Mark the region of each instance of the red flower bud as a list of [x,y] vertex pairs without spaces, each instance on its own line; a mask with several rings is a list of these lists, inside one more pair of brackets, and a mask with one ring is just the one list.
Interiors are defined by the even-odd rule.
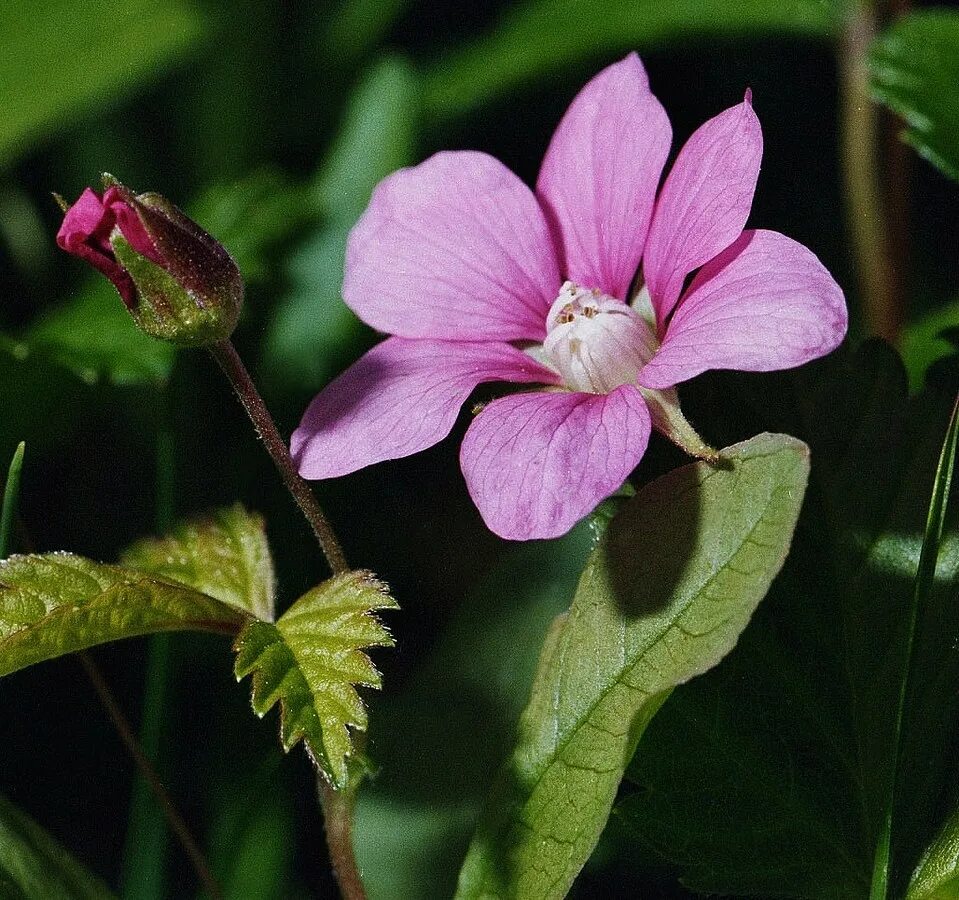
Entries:
[[208,345],[227,338],[235,326],[242,303],[243,287],[240,273],[226,249],[166,199],[155,193],[135,195],[106,174],[102,198],[88,187],[66,212],[57,236],[58,246],[91,264],[114,284],[138,326],[152,336],[185,345]]

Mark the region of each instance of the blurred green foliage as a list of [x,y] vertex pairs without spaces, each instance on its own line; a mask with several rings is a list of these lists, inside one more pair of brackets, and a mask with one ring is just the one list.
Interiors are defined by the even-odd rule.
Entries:
[[198,9],[183,0],[102,0],[94,5],[86,0],[37,0],[26,7],[10,2],[0,9],[0,97],[0,170],[28,153],[37,141],[94,106],[102,109],[105,102],[113,104],[139,84],[153,80],[166,64],[198,42],[201,21]]

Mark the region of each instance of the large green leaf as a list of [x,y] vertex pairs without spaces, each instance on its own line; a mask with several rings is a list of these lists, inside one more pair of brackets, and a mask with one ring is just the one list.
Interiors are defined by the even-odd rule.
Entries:
[[[889,774],[895,749],[896,717],[907,651],[909,612],[934,475],[951,397],[934,390],[910,402],[901,365],[888,348],[870,344],[855,355],[844,351],[798,372],[764,377],[714,376],[717,393],[701,395],[702,412],[723,396],[737,396],[735,410],[727,402],[712,424],[722,438],[763,420],[802,436],[811,446],[813,464],[809,494],[787,564],[735,651],[709,676],[678,688],[644,735],[628,773],[636,789],[616,808],[636,839],[634,855],[677,870],[688,887],[707,893],[826,900],[867,897],[888,800]],[[903,896],[909,875],[940,824],[936,814],[950,799],[959,702],[958,605],[959,541],[953,509],[940,545],[936,577],[917,629],[913,681],[903,725],[901,780],[893,821],[891,896]]]
[[247,616],[236,608],[190,588],[139,571],[98,563],[66,552],[12,557],[0,562],[0,676],[32,664],[101,643],[155,632],[189,629],[235,633]]
[[957,807],[950,818],[925,853],[914,873],[906,895],[907,900],[954,900],[959,894],[959,807]]
[[904,137],[919,153],[954,179],[959,180],[959,12],[945,9],[931,9],[914,13],[900,20],[876,41],[871,52],[872,89],[875,96],[901,116],[908,126]]
[[557,620],[546,641],[528,707],[521,720],[518,745],[504,771],[472,843],[460,877],[459,897],[563,897],[592,851],[604,827],[621,778],[637,740],[672,688],[711,668],[730,650],[784,561],[803,497],[809,465],[805,445],[787,436],[765,434],[723,451],[725,465],[715,468],[703,463],[682,467],[648,485],[622,508],[588,563],[568,615]]
[[36,0],[30,4],[8,3],[0,5],[0,110],[0,167],[6,166],[29,149],[32,143],[55,127],[93,107],[114,103],[120,93],[152,77],[168,59],[187,48],[200,33],[200,20],[193,6],[183,0],[102,0],[94,5],[85,0]]
[[0,795],[0,895],[7,900],[108,900],[113,896],[104,883],[89,873],[56,841],[37,824]]
[[381,677],[363,650],[378,646],[392,646],[392,637],[373,613],[377,610],[398,608],[384,586],[368,572],[356,571],[332,578],[303,595],[274,623],[251,620],[237,639],[235,672],[238,680],[252,673],[252,705],[258,716],[264,716],[278,701],[281,706],[281,741],[287,752],[301,740],[318,769],[336,788],[345,786],[348,779],[347,761],[353,751],[352,732],[367,729],[367,712],[355,686],[380,687]]
[[160,384],[168,379],[173,363],[174,347],[166,342],[155,340],[138,330],[117,293],[105,279],[99,278],[74,298],[47,311],[17,338],[21,353],[33,353],[71,371],[87,383],[92,384],[103,381],[121,385],[147,383]]
[[272,386],[285,390],[316,391],[353,359],[367,332],[340,296],[348,231],[364,209],[376,184],[387,174],[410,162],[418,126],[418,85],[408,64],[398,56],[383,58],[362,80],[347,106],[347,115],[311,190],[318,207],[328,221],[293,254],[289,268],[292,291],[278,303],[267,330],[263,360],[264,374]]
[[264,620],[272,621],[274,613],[275,576],[263,518],[237,505],[216,510],[207,517],[185,521],[174,527],[169,535],[137,542],[122,555],[124,564],[187,586]]
[[450,50],[431,66],[425,87],[428,112],[441,118],[459,114],[538,79],[595,58],[634,49],[660,49],[668,41],[686,42],[692,38],[790,33],[826,38],[838,30],[840,0],[793,0],[786,2],[755,0],[613,0],[598,8],[593,0],[529,0],[507,6],[500,22],[489,32],[463,47]]

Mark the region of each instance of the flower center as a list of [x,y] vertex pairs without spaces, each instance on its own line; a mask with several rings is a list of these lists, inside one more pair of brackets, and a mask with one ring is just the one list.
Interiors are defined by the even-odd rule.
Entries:
[[640,370],[652,357],[659,345],[655,336],[641,317],[628,305],[595,289],[589,291],[567,280],[547,315],[547,335],[543,347],[545,358],[562,376],[567,387],[573,390],[598,394],[607,393],[624,384],[634,382]]

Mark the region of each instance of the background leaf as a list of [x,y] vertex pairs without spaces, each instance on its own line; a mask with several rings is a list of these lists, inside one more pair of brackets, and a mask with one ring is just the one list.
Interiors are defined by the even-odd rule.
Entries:
[[874,95],[902,117],[908,126],[904,138],[923,156],[952,178],[959,181],[959,12],[946,9],[932,9],[913,13],[899,21],[875,42],[871,55],[872,87]]
[[267,621],[274,620],[275,576],[263,518],[236,503],[231,507],[215,510],[209,517],[189,520],[176,525],[167,536],[140,541],[125,551],[122,558],[125,565],[179,583]]
[[950,336],[959,325],[959,300],[943,305],[912,321],[903,331],[900,341],[901,353],[908,373],[911,390],[919,392],[924,382],[926,373],[935,361],[949,357],[955,350],[955,341]]
[[155,632],[188,629],[234,633],[246,617],[235,608],[189,588],[133,570],[97,563],[72,554],[53,553],[28,556],[14,556],[0,562],[0,675],[6,675],[20,668],[97,644]]
[[0,895],[7,900],[108,900],[113,896],[105,884],[89,873],[56,841],[38,825],[4,797],[0,796]]
[[545,643],[530,702],[521,720],[518,744],[492,796],[461,871],[458,897],[563,897],[596,845],[635,743],[672,688],[715,665],[732,646],[784,561],[802,500],[808,469],[807,453],[802,443],[782,435],[762,435],[722,452],[729,468],[698,464],[682,467],[651,483],[624,505],[587,565],[568,615],[557,620]]
[[15,160],[36,138],[97,103],[110,103],[118,92],[154,75],[159,66],[191,45],[200,34],[200,19],[191,5],[180,0],[157,3],[152,0],[105,0],[94,6],[84,0],[36,0],[26,16],[18,4],[4,4],[0,10],[0,45],[5,49],[0,58],[0,108],[5,112],[0,123],[0,168]]
[[11,535],[19,498],[20,480],[25,450],[25,442],[20,442],[15,450],[9,466],[2,498],[2,508],[0,508],[0,558],[4,558],[9,554]]
[[634,50],[660,49],[666,41],[705,37],[739,37],[758,34],[794,33],[826,38],[838,30],[840,0],[790,0],[772,3],[767,0],[618,0],[604,3],[600,14],[591,0],[528,0],[508,6],[496,28],[464,46],[447,52],[429,68],[426,84],[426,103],[429,114],[442,118],[460,114],[537,79],[602,56]]
[[[464,580],[468,586],[449,622],[445,622],[436,644],[397,693],[375,700],[367,749],[379,773],[365,784],[357,799],[354,844],[371,900],[447,900],[454,892],[458,872],[490,787],[510,748],[517,720],[527,699],[543,637],[553,617],[567,608],[593,541],[588,526],[584,525],[555,541],[512,543],[493,571],[474,575]],[[461,581],[446,575],[443,586],[454,594]]]
[[169,378],[176,350],[171,344],[151,338],[136,328],[129,314],[113,287],[103,279],[98,279],[64,304],[51,308],[31,324],[17,339],[21,353],[35,353],[69,370],[90,385],[103,381],[119,385],[146,384],[160,385]]
[[351,98],[345,118],[310,191],[327,222],[294,252],[288,267],[293,289],[276,307],[266,335],[262,366],[273,389],[316,391],[350,362],[356,348],[368,333],[340,296],[348,232],[367,204],[376,184],[387,174],[411,162],[418,115],[418,85],[408,63],[398,56],[385,56],[365,75]]
[[381,687],[381,677],[363,650],[377,646],[392,646],[392,637],[373,614],[375,610],[398,608],[384,586],[368,572],[356,571],[330,579],[298,599],[274,624],[251,620],[237,639],[235,672],[238,680],[252,673],[252,701],[255,712],[262,717],[279,701],[281,705],[281,741],[287,752],[301,740],[318,769],[338,789],[346,785],[348,778],[347,759],[353,752],[352,731],[366,731],[368,714],[355,686]]

